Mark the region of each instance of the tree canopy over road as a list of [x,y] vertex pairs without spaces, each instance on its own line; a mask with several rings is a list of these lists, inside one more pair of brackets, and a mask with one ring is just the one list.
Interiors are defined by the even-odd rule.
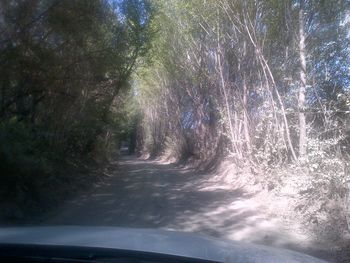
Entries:
[[342,239],[349,230],[350,106],[350,5],[348,0],[133,0],[1,0],[0,5],[0,196],[3,202],[0,215],[10,221],[47,209],[43,203],[59,202],[65,197],[100,178],[96,169],[102,169],[118,159],[120,146],[129,145],[129,150],[144,158],[155,158],[188,165],[200,170],[217,169],[229,185],[234,173],[242,181],[278,195],[294,196],[293,206],[289,207],[310,228],[333,234],[335,238]]
[[152,63],[137,68],[134,79],[134,87],[139,95],[137,99],[141,112],[138,150],[145,156],[162,156],[170,160],[190,162],[198,167],[210,167],[225,160],[234,167],[228,175],[239,174],[242,180],[258,184],[268,191],[295,198],[290,208],[295,214],[300,214],[306,224],[320,232],[331,232],[339,237],[349,230],[349,200],[350,108],[349,1],[278,0],[260,1],[221,0],[217,1],[160,1],[156,1],[159,10],[152,24],[159,32],[152,41],[152,47],[148,55]]
[[34,194],[44,188],[50,188],[58,181],[67,180],[58,175],[67,176],[67,171],[62,168],[82,167],[82,160],[94,159],[100,161],[107,159],[109,154],[117,147],[119,141],[128,134],[131,125],[125,116],[123,106],[128,94],[130,77],[135,67],[137,59],[145,54],[149,48],[149,40],[152,36],[149,26],[152,15],[152,8],[147,1],[137,0],[128,1],[42,0],[33,0],[23,1],[5,0],[0,3],[0,166],[4,196],[22,200],[28,194]]

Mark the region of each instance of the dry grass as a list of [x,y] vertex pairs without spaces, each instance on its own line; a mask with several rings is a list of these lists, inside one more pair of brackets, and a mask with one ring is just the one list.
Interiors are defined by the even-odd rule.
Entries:
[[249,193],[254,193],[254,201],[266,208],[266,212],[272,217],[276,217],[282,220],[287,230],[298,234],[309,244],[310,248],[320,250],[329,255],[338,262],[346,262],[350,259],[349,252],[350,236],[346,218],[346,195],[344,195],[344,185],[332,181],[314,180],[317,174],[310,172],[307,168],[295,167],[287,167],[266,171],[254,169],[246,166],[238,166],[229,160],[224,160],[219,166],[213,179],[214,180],[223,184],[229,184],[235,187],[240,187]]

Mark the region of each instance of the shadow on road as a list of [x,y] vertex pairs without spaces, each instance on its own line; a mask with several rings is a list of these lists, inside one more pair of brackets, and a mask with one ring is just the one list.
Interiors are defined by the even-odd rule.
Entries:
[[246,241],[282,247],[299,249],[303,241],[297,233],[291,233],[285,230],[278,220],[274,218],[268,218],[260,211],[263,211],[259,205],[251,199],[249,194],[245,193],[242,189],[233,189],[210,181],[210,175],[196,173],[192,170],[178,167],[170,164],[165,165],[154,161],[145,161],[130,157],[124,157],[105,183],[96,187],[93,191],[67,203],[53,218],[47,221],[45,225],[82,225],[157,228],[194,232],[222,238],[240,241]]

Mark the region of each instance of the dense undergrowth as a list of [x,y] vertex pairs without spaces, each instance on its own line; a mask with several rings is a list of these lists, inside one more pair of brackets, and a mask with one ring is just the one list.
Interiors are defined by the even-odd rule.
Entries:
[[138,130],[138,152],[147,157],[161,156],[175,162],[188,162],[201,169],[225,165],[233,168],[222,174],[223,178],[240,177],[240,181],[255,185],[274,196],[279,196],[289,203],[289,218],[299,218],[307,229],[321,240],[342,241],[349,233],[349,193],[350,135],[349,130],[350,102],[349,83],[349,4],[345,1],[328,2],[324,1],[204,1],[164,1],[158,0],[160,10],[152,24],[159,32],[152,44],[150,65],[139,68],[134,77],[134,87],[142,118]]
[[67,1],[43,0],[15,1],[9,0],[0,2],[0,180],[1,215],[11,221],[44,211],[67,196],[99,179],[91,170],[103,166],[115,156],[122,141],[128,141],[138,154],[152,158],[160,156],[174,162],[190,163],[198,169],[211,169],[227,166],[220,175],[229,183],[240,181],[247,185],[253,185],[287,202],[289,218],[298,217],[314,236],[322,240],[344,240],[349,231],[350,108],[349,3],[344,0],[331,1],[291,0],[248,1],[184,0]]
[[5,224],[10,223],[14,224],[34,222],[47,212],[53,209],[63,201],[86,188],[93,183],[101,179],[101,173],[95,173],[106,165],[106,161],[101,159],[97,160],[89,156],[78,156],[68,152],[64,152],[60,149],[52,149],[47,147],[51,140],[38,132],[34,132],[22,123],[12,120],[7,123],[2,123],[0,130],[0,162],[1,178],[2,182],[0,186],[0,222]]
[[148,50],[148,43],[152,36],[149,26],[153,10],[147,1],[114,1],[95,0],[91,1],[49,0],[11,1],[0,2],[0,191],[1,215],[10,221],[38,214],[96,179],[90,171],[105,165],[111,158],[115,158],[120,142],[129,138],[135,122],[133,115],[128,113],[130,92],[129,78],[137,63],[138,58],[143,56]]

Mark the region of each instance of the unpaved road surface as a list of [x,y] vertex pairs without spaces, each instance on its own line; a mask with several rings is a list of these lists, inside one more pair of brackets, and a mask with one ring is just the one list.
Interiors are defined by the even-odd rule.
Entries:
[[191,170],[157,162],[140,160],[133,157],[124,157],[109,176],[108,180],[102,184],[95,186],[93,190],[68,202],[49,219],[44,225],[79,225],[157,228],[192,232],[239,241],[245,241],[281,247],[290,248],[320,256],[319,252],[311,250],[306,237],[287,226],[280,220],[266,215],[266,209],[249,194],[238,188],[218,184],[210,181],[211,176],[207,174],[199,174]]

